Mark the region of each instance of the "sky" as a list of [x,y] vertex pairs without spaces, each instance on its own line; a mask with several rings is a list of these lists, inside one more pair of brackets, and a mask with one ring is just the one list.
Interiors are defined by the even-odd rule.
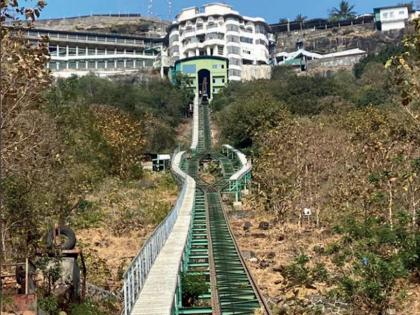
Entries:
[[[223,2],[231,5],[243,15],[255,17],[262,17],[271,23],[278,22],[280,18],[285,18],[294,19],[299,13],[310,18],[323,17],[327,16],[330,9],[338,5],[339,0],[296,0],[292,1],[286,0],[211,0],[204,1],[200,0],[152,0],[153,4],[152,11],[153,15],[164,19],[168,19],[172,20],[177,13],[183,8],[194,6],[200,6],[206,3],[217,2]],[[59,18],[84,15],[110,13],[139,13],[143,15],[148,15],[148,8],[150,0],[47,0],[48,5],[42,13],[41,18]],[[360,14],[373,12],[373,8],[378,7],[392,5],[403,2],[403,0],[350,0],[351,3],[355,5],[355,11]],[[169,11],[168,2],[172,2],[172,12],[170,16]],[[420,6],[420,0],[417,1]]]

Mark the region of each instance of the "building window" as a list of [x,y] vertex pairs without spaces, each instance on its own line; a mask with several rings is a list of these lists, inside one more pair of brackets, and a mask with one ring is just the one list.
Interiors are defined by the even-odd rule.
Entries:
[[227,53],[230,54],[235,54],[239,55],[240,53],[240,48],[235,46],[228,46],[227,49]]
[[183,65],[183,73],[194,74],[196,73],[196,65]]
[[86,54],[87,49],[84,47],[79,47],[78,50],[78,55],[81,56],[85,56]]
[[105,69],[105,61],[103,60],[99,60],[97,64],[98,64],[98,69]]
[[252,38],[244,37],[240,37],[240,41],[243,43],[253,44],[253,40]]
[[79,61],[78,64],[78,68],[81,69],[87,69],[88,66],[86,61]]
[[229,61],[230,64],[233,65],[240,66],[241,64],[241,60],[236,58],[230,58]]
[[49,69],[53,71],[56,71],[57,69],[57,62],[50,62],[49,65]]
[[239,32],[239,26],[230,24],[226,25],[227,32],[228,31],[232,31]]
[[132,60],[127,60],[126,63],[126,68],[132,69],[133,67],[134,69],[134,61]]
[[96,49],[94,48],[89,48],[88,51],[88,55],[96,55]]
[[234,69],[230,69],[229,72],[229,76],[233,76],[240,77],[241,75],[241,71],[239,70]]
[[77,55],[77,51],[76,47],[69,47],[69,56],[75,56]]
[[66,70],[67,68],[67,63],[65,62],[59,62],[58,67],[59,70]]
[[122,59],[118,60],[117,61],[117,68],[119,69],[123,69],[124,67],[124,60],[120,60]]
[[49,46],[49,52],[51,56],[57,56],[57,46]]
[[61,57],[65,57],[67,53],[66,47],[59,47],[59,54],[57,54]]
[[88,69],[95,69],[96,68],[96,64],[95,61],[88,61]]
[[227,41],[229,42],[233,42],[238,43],[240,42],[240,40],[239,36],[228,35],[227,37]]

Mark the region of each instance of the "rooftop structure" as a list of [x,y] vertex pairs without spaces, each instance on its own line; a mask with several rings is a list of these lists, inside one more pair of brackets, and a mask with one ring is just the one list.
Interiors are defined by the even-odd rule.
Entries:
[[399,5],[397,6],[392,6],[377,8],[374,9],[375,21],[377,30],[382,31],[398,30],[406,28],[406,24],[410,17],[409,7],[406,5]]
[[286,65],[296,67],[303,71],[307,71],[314,67],[320,67],[332,70],[330,71],[351,67],[368,54],[364,51],[359,49],[353,49],[337,52],[326,54],[321,54],[308,51],[304,49],[299,49],[296,51],[291,53],[283,52],[276,54],[275,63],[277,65]]
[[170,65],[174,65],[177,60],[199,56],[215,56],[227,58],[229,61],[229,67],[228,72],[230,80],[241,80],[242,65],[265,65],[269,64],[270,57],[269,52],[270,42],[269,27],[263,18],[254,18],[243,16],[226,4],[214,3],[216,4],[208,4],[201,8],[194,7],[185,9],[179,14],[168,30],[169,36],[169,48],[168,52]]

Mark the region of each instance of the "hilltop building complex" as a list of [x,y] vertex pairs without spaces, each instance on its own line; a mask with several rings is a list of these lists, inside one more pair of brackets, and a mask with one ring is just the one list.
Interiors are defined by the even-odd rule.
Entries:
[[238,12],[233,10],[230,6],[223,4],[209,4],[200,9],[196,7],[184,9],[169,28],[168,32],[169,40],[168,55],[170,64],[174,65],[178,60],[186,58],[207,56],[214,56],[227,58],[229,62],[228,71],[229,80],[238,81],[242,79],[243,65],[268,65],[270,62],[270,43],[269,26],[264,19],[241,16]]
[[[366,14],[347,21],[333,21],[322,19],[315,19],[275,24],[269,25],[263,18],[243,16],[229,5],[218,3],[214,3],[198,7],[186,8],[180,12],[172,23],[154,18],[143,17],[139,14],[107,15],[96,15],[50,20],[37,21],[34,28],[26,31],[29,41],[36,42],[46,35],[49,39],[49,49],[51,57],[48,67],[55,77],[81,76],[90,73],[105,77],[143,72],[155,75],[168,76],[173,82],[179,74],[190,79],[193,91],[201,90],[204,82],[210,98],[230,81],[261,79],[270,79],[272,66],[289,65],[306,72],[321,68],[325,72],[333,72],[338,69],[349,69],[369,52],[372,45],[371,38],[354,40],[343,34],[340,39],[334,34],[347,27],[361,31],[371,32],[375,29],[380,32],[395,33],[406,27],[408,21],[419,16],[419,12],[413,11],[406,5],[378,8],[374,10],[374,14]],[[276,42],[272,33],[276,33]]]

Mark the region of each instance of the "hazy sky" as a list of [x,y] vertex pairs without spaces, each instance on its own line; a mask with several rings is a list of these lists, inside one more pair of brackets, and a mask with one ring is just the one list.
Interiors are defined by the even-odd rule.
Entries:
[[[165,19],[169,18],[168,2],[172,2],[172,12],[171,19],[183,8],[193,6],[199,6],[206,3],[213,2],[223,2],[231,5],[243,15],[263,17],[270,22],[276,22],[281,18],[288,18],[292,19],[300,13],[311,18],[316,17],[326,17],[330,9],[338,4],[340,0],[296,0],[292,1],[284,0],[232,0],[224,1],[210,0],[206,1],[198,0],[153,0],[153,14]],[[88,15],[92,13],[139,13],[147,16],[149,0],[47,0],[48,4],[42,15],[42,18],[57,18],[82,15]],[[359,13],[372,13],[374,7],[392,5],[403,2],[403,0],[350,0],[355,6],[355,10]]]

